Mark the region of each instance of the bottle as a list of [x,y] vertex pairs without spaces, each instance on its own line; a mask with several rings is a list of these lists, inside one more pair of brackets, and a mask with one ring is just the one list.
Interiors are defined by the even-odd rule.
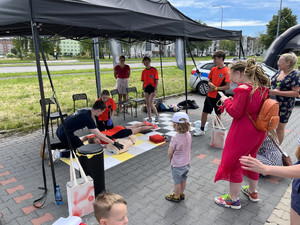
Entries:
[[195,121],[195,132],[198,133],[200,132],[201,128],[201,121],[199,120],[197,121]]
[[59,185],[56,185],[55,197],[55,201],[57,205],[62,205],[62,194],[61,194]]

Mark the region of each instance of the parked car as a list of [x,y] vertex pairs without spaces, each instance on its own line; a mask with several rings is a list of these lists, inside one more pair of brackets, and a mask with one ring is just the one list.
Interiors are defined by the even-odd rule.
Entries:
[[[197,92],[201,95],[206,95],[208,92],[209,88],[208,84],[209,78],[208,80],[208,75],[210,71],[215,65],[212,61],[204,61],[199,64],[198,65],[197,67],[200,72],[200,74],[196,74],[196,68],[193,68],[191,72],[191,77],[190,75],[189,83],[190,87],[191,87],[197,90]],[[277,70],[268,66],[263,63],[261,63],[261,65],[265,71],[268,76],[271,77],[277,72]],[[233,89],[237,87],[237,85],[233,83],[232,82],[230,90],[226,91],[226,94],[231,95],[233,95]],[[224,64],[230,68],[230,67],[233,62],[232,60],[226,60],[225,59]]]

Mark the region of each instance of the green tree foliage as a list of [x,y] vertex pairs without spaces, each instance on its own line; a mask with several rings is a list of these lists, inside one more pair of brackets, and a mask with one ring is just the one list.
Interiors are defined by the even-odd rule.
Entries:
[[[266,50],[269,47],[274,40],[275,40],[276,36],[278,21],[278,14],[275,15],[273,15],[272,19],[267,25],[267,30],[266,34],[261,34],[260,37],[260,41]],[[282,9],[281,14],[280,24],[279,35],[286,31],[289,28],[293,26],[297,25],[297,15],[293,15],[293,13],[291,9],[286,7]]]
[[229,55],[235,55],[236,49],[236,43],[237,45],[236,41],[228,40],[221,40],[219,44],[219,49],[221,49],[225,51],[229,52]]
[[[212,41],[203,41],[201,42],[190,42],[191,51],[193,51],[195,48],[197,53],[195,54],[198,56],[203,54],[205,50],[206,50],[212,45]],[[194,20],[197,22],[201,24],[202,25],[206,25],[204,26],[208,25],[206,23],[202,23],[201,20]]]
[[[93,58],[93,40],[91,39],[87,39],[80,41],[81,49],[81,55],[85,54],[84,53],[92,58]],[[99,57],[100,59],[104,59],[104,55],[107,54],[109,54],[109,58],[111,53],[109,47],[109,43],[107,39],[99,38],[98,37],[99,45]]]
[[21,37],[15,37],[17,38],[13,38],[12,41],[16,54],[17,53],[16,55],[21,59],[23,59],[28,54],[29,48],[29,40],[25,38]]

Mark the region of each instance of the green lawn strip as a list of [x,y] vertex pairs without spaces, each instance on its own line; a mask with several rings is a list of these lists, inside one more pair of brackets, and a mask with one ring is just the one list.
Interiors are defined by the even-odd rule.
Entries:
[[[39,102],[40,98],[39,87],[37,78],[15,78],[17,79],[0,80],[0,91],[2,94],[0,101],[1,108],[0,115],[0,130],[8,130],[17,129],[21,131],[30,130],[30,128],[37,129],[37,124],[41,125],[41,111]],[[78,93],[86,93],[88,97],[90,107],[96,99],[96,89],[95,78],[93,74],[90,75],[82,75],[74,76],[70,75],[55,77],[52,78],[58,100],[63,111],[69,114],[73,112],[73,104],[72,95]],[[165,94],[168,95],[185,92],[183,71],[182,71],[173,66],[164,69],[164,74]],[[103,73],[101,76],[101,82],[102,90],[106,89],[111,90],[115,88],[116,83],[112,76],[112,73]],[[130,86],[135,86],[138,90],[141,98],[141,88],[142,84],[140,80],[141,75],[141,71],[133,71],[129,81]],[[44,78],[44,82],[45,96],[48,97],[52,95],[48,78]],[[158,93],[158,97],[163,95],[162,92],[161,78],[160,80]],[[188,71],[192,70],[192,66],[188,66]],[[190,71],[187,75],[189,80]],[[84,102],[82,106],[84,108]]]

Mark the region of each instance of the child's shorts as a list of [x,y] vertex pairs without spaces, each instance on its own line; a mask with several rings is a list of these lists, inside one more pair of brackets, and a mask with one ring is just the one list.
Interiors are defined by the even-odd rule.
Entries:
[[173,167],[172,165],[171,169],[172,167],[172,174],[174,182],[174,184],[181,184],[179,183],[183,182],[187,180],[187,175],[189,171],[190,167],[189,163],[188,165],[181,167]]
[[298,213],[299,217],[300,215],[300,189],[299,191],[300,187],[300,179],[294,179],[292,185],[291,203],[291,207],[294,211]]

